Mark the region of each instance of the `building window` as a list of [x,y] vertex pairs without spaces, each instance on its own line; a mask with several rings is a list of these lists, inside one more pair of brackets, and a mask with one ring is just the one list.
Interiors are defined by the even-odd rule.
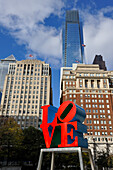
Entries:
[[108,115],[108,118],[111,119],[111,117],[112,116]]
[[107,113],[110,113],[110,110],[107,110]]
[[99,100],[99,103],[101,103],[101,100]]
[[83,108],[83,104],[81,104],[82,109]]
[[97,127],[98,131],[100,128],[98,125]]
[[89,118],[92,118],[92,115],[89,115]]
[[100,88],[100,80],[97,80],[97,88]]
[[96,120],[94,120],[94,124],[96,124]]
[[86,108],[88,108],[88,104],[86,104]]
[[98,135],[100,135],[100,132],[98,132]]
[[103,123],[103,121],[99,121],[101,122],[102,125]]
[[88,76],[87,72],[86,74],[85,72],[84,76]]
[[106,124],[106,121],[104,121],[104,124]]
[[81,99],[83,96],[81,93],[80,95]]
[[95,105],[93,103],[92,107],[95,108]]
[[97,135],[97,132],[95,132],[95,135]]
[[109,124],[111,124],[111,121],[109,121]]
[[76,103],[76,99],[74,99],[73,102]]
[[104,126],[104,129],[107,130],[107,128],[108,127]]
[[102,115],[100,115],[100,118],[102,118]]
[[109,100],[106,100],[106,103],[109,103]]

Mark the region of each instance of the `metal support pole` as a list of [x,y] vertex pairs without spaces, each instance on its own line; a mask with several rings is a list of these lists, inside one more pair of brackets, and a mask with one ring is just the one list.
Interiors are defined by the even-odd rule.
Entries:
[[38,165],[37,170],[41,170],[42,161],[43,155],[43,153],[41,149],[40,154]]
[[109,139],[105,138],[106,142],[106,146],[107,156],[109,156],[109,145],[108,140]]
[[95,138],[93,138],[93,147],[94,145],[93,149],[94,155],[94,160],[96,160],[96,145],[97,145],[95,141]]
[[79,153],[79,157],[80,165],[81,170],[85,170],[83,168],[83,163],[82,152],[81,148],[79,148],[78,153]]
[[52,152],[51,165],[51,170],[53,170],[54,166],[54,152]]
[[89,157],[91,166],[91,169],[94,170],[94,165],[91,153],[90,149],[88,152],[89,153]]

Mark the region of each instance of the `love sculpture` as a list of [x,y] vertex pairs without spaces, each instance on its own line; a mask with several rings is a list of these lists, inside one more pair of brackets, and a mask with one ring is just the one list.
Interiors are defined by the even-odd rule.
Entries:
[[43,132],[45,143],[47,148],[54,147],[81,147],[88,148],[88,144],[87,139],[84,139],[83,134],[83,133],[87,133],[87,126],[81,123],[85,122],[84,121],[86,117],[86,114],[84,109],[70,101],[64,101],[66,102],[62,103],[58,109],[56,107],[49,105],[44,106],[40,107],[43,109],[43,116],[42,123],[40,126]]

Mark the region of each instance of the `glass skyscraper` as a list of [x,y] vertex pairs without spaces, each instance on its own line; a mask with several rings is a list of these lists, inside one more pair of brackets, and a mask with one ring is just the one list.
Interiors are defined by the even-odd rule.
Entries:
[[84,48],[83,45],[83,34],[82,23],[79,22],[79,14],[78,10],[72,10],[70,11],[66,11],[66,18],[64,26],[63,24],[62,39],[62,47],[63,49],[62,48],[63,55],[62,53],[63,57],[63,67],[71,67],[72,65],[72,63],[83,63]]
[[9,63],[16,63],[16,60],[14,56],[12,55],[10,56],[6,57],[8,58],[2,59],[1,58],[0,65],[0,91],[3,91],[4,82],[6,74],[8,73]]

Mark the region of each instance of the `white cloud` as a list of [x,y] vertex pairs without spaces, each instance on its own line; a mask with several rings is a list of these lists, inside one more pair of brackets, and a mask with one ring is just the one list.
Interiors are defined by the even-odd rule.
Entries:
[[84,37],[86,46],[85,50],[88,63],[92,63],[93,60],[95,55],[101,54],[106,62],[108,69],[112,69],[113,71],[113,65],[112,67],[113,59],[113,23],[113,19],[106,16],[105,17],[105,13],[109,13],[110,12],[112,17],[113,8],[108,7],[101,10],[95,14],[90,14],[90,13],[85,11],[84,20]]
[[44,20],[50,16],[52,14],[60,16],[64,5],[63,1],[61,0],[56,1],[56,0],[28,0],[4,0],[0,0],[0,24],[8,29],[10,34],[15,37],[18,43],[21,44],[25,44],[28,50],[30,50],[34,53],[40,56],[44,59],[47,59],[48,57],[61,58],[61,43],[60,36],[61,32],[56,28],[48,26],[45,26]]
[[54,28],[41,25],[37,25],[35,29],[30,32],[25,30],[22,30],[18,32],[14,32],[11,34],[17,38],[18,38],[19,43],[22,44],[22,43],[27,44],[27,48],[32,50],[35,53],[40,56],[41,54],[43,58],[50,56],[54,57],[55,58],[59,58],[61,57],[60,36],[60,32],[59,32]]

